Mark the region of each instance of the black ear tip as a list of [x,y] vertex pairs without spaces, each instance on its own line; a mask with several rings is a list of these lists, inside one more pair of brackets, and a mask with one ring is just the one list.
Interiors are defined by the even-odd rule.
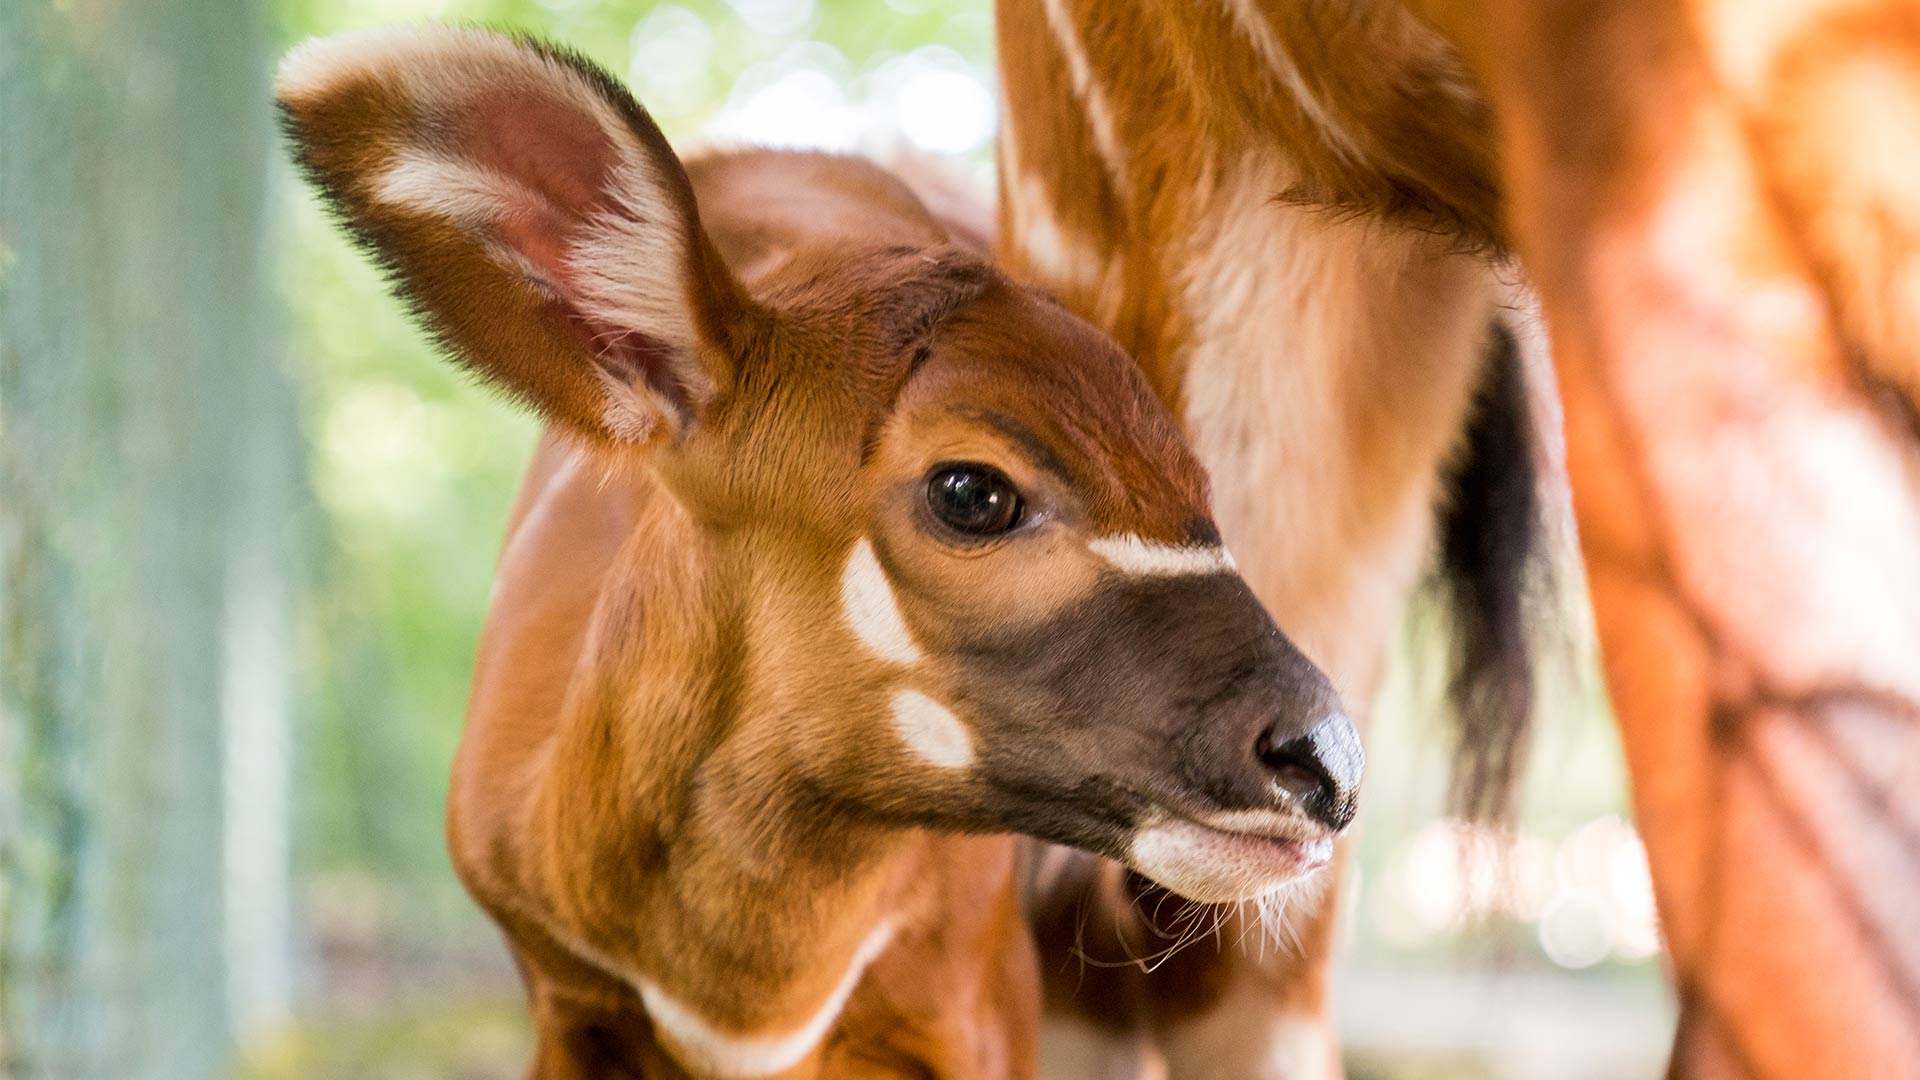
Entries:
[[514,31],[508,36],[517,45],[536,53],[549,62],[566,67],[584,78],[600,96],[627,115],[629,121],[641,127],[665,147],[665,139],[650,115],[624,82],[604,67],[583,53],[572,47],[537,37],[525,31]]

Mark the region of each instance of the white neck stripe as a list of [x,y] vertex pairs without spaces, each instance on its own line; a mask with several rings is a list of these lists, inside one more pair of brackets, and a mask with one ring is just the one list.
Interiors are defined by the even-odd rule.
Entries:
[[795,1030],[783,1035],[737,1035],[720,1031],[688,1007],[646,979],[637,980],[637,988],[647,1014],[666,1039],[679,1062],[695,1074],[742,1080],[785,1072],[807,1057],[819,1044],[838,1017],[868,967],[889,946],[897,928],[897,920],[889,918],[878,925],[857,947],[847,971],[813,1016]]
[[1148,541],[1130,533],[1098,538],[1089,542],[1088,549],[1124,574],[1145,577],[1197,576],[1235,572],[1235,564],[1230,554],[1221,546],[1177,546]]

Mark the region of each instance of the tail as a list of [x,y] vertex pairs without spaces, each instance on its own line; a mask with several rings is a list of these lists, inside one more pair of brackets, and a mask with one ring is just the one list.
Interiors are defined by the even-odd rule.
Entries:
[[1455,813],[1470,820],[1496,823],[1510,816],[1534,713],[1537,619],[1552,592],[1541,487],[1540,450],[1521,349],[1508,326],[1496,321],[1462,450],[1448,476],[1451,495],[1440,520],[1439,578],[1451,612],[1450,705],[1459,727],[1449,804]]

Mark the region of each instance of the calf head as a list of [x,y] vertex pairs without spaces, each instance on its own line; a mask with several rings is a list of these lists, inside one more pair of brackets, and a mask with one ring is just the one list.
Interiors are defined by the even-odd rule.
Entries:
[[[1353,812],[1361,752],[1327,680],[1282,634],[1236,573],[1210,518],[1205,476],[1131,360],[1091,326],[943,240],[925,212],[901,212],[885,175],[857,162],[791,157],[794,203],[817,199],[821,171],[869,178],[900,224],[888,238],[801,229],[730,269],[713,237],[753,231],[732,218],[704,227],[690,177],[646,113],[605,73],[562,50],[475,30],[446,29],[321,40],[295,53],[283,68],[278,95],[304,167],[454,358],[572,435],[611,470],[634,466],[676,503],[686,524],[673,543],[696,546],[727,601],[690,617],[725,625],[726,694],[704,797],[754,799],[765,784],[798,785],[827,806],[906,826],[1021,832],[1120,858],[1153,880],[1199,900],[1257,897],[1319,865]],[[652,612],[607,624],[637,635],[669,632],[667,618]]]

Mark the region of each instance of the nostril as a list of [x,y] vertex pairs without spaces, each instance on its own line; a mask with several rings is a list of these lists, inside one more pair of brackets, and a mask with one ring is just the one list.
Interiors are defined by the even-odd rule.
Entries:
[[1291,725],[1278,726],[1265,732],[1256,743],[1255,754],[1276,785],[1311,816],[1338,831],[1353,820],[1364,757],[1350,722],[1337,712],[1321,721],[1305,734],[1281,739]]
[[1305,800],[1333,787],[1333,782],[1315,756],[1310,738],[1302,736],[1274,745],[1269,734],[1263,734],[1255,753],[1272,774],[1275,784],[1295,798]]

